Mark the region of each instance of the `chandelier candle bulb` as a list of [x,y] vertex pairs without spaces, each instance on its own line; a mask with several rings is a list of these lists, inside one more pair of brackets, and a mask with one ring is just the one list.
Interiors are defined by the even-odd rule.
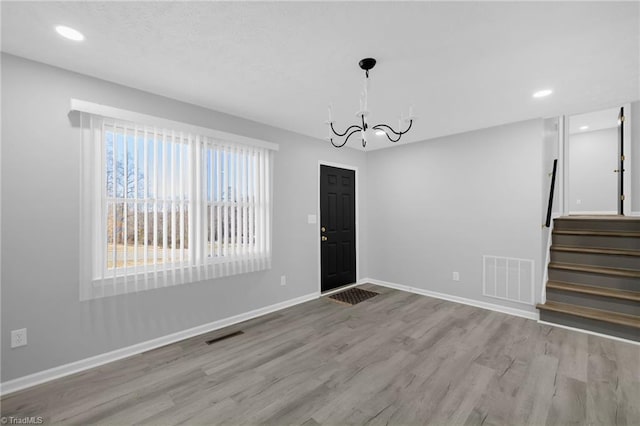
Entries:
[[365,81],[364,94],[363,92],[364,102],[364,109],[367,110],[368,108],[368,78],[366,78]]
[[330,104],[328,107],[329,121],[330,124],[332,121],[332,107]]

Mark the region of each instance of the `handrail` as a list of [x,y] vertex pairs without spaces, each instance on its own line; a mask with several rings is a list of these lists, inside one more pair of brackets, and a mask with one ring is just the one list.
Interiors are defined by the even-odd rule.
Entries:
[[549,228],[551,226],[552,210],[553,202],[555,187],[556,174],[557,168],[557,164],[558,160],[554,159],[552,175],[548,205],[545,227]]

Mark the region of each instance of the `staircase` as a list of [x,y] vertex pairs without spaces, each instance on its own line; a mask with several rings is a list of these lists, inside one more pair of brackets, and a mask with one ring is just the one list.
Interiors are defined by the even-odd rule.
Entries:
[[549,280],[546,284],[546,303],[536,305],[540,312],[540,320],[636,341],[640,341],[640,218],[617,216],[570,216],[555,219],[548,271]]

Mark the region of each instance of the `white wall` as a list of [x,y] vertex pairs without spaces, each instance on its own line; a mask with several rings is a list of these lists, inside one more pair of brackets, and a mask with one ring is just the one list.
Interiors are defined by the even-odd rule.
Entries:
[[618,175],[612,171],[618,168],[618,128],[610,128],[601,130],[570,134],[569,139],[569,180],[568,184],[569,198],[569,213],[592,212],[607,212],[613,214],[617,213]]
[[[1,305],[2,381],[8,380],[266,306],[318,291],[318,225],[307,225],[307,214],[317,214],[318,196],[318,160],[358,166],[361,195],[366,193],[367,177],[366,153],[351,149],[336,149],[321,141],[297,134],[8,55],[2,55],[2,296]],[[281,150],[275,154],[274,181],[273,266],[270,271],[84,302],[78,302],[79,133],[69,124],[69,98],[77,98],[278,143]],[[10,329],[28,328],[28,346],[10,349]],[[360,272],[367,276],[367,234],[360,232]],[[361,200],[359,204],[361,230],[367,228]],[[280,286],[280,277],[287,274],[287,286]]]
[[631,127],[630,125],[631,137],[630,139],[631,147],[632,183],[631,181],[632,204],[631,209],[636,215],[640,215],[640,101],[631,104]]
[[[544,130],[542,153],[543,160],[542,165],[543,169],[541,174],[542,184],[542,193],[541,214],[545,224],[548,207],[554,160],[558,160],[557,165],[555,185],[552,206],[552,218],[560,215],[561,210],[560,195],[562,171],[562,160],[560,157],[559,134],[559,129],[560,123],[558,117],[545,119],[543,124]],[[550,236],[550,228],[544,227],[541,232],[541,258],[543,261],[540,266],[541,272],[544,275],[545,264]]]
[[[541,205],[547,205],[542,199],[542,150],[543,120],[533,120],[371,152],[368,157],[369,272],[375,279],[535,312],[534,306],[497,300],[482,295],[482,255],[491,255],[535,260],[535,297],[540,298],[541,264]],[[452,271],[460,271],[460,282],[452,281]]]

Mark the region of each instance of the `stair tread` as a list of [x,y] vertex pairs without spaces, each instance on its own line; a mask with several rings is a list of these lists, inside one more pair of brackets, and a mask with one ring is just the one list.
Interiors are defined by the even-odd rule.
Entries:
[[536,304],[537,309],[552,311],[601,321],[640,329],[640,317],[633,315],[619,313],[569,304],[550,301],[548,301],[544,304]]
[[552,245],[550,249],[553,251],[571,252],[582,253],[588,253],[610,255],[616,255],[629,256],[640,257],[640,250],[607,248],[589,247],[570,246],[562,245]]
[[586,272],[599,274],[633,278],[640,278],[640,271],[631,269],[594,266],[580,264],[576,264],[557,262],[550,262],[548,266],[551,269],[558,269],[582,272]]
[[594,286],[558,281],[553,281],[551,280],[547,282],[547,289],[552,289],[587,294],[606,297],[626,300],[640,302],[640,292]]
[[558,235],[567,235],[590,236],[617,237],[623,237],[640,238],[640,232],[634,231],[602,230],[584,230],[562,229],[556,229],[555,227],[552,233]]
[[618,221],[627,222],[640,222],[640,218],[631,216],[611,215],[569,215],[555,218],[556,221],[570,220],[569,221],[597,221],[620,222]]

